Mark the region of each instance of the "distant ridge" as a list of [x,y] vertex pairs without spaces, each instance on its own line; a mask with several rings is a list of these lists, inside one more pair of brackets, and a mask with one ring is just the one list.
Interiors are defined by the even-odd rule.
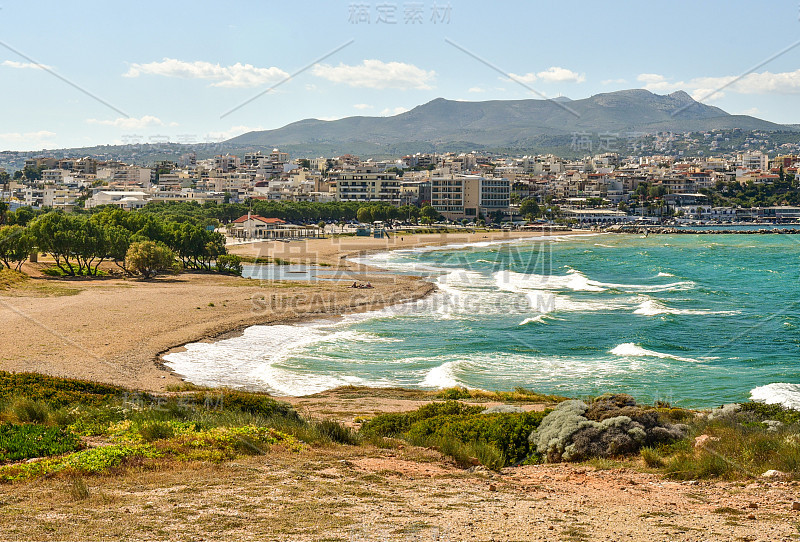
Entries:
[[543,137],[561,137],[576,133],[590,133],[661,132],[665,131],[682,132],[739,128],[744,130],[795,131],[799,127],[777,124],[746,115],[731,115],[719,108],[696,102],[687,92],[677,91],[667,95],[658,95],[644,89],[633,89],[600,94],[579,101],[561,97],[553,99],[499,100],[476,102],[455,101],[439,98],[392,117],[375,117],[355,116],[333,121],[305,119],[274,130],[249,132],[225,142],[232,147],[290,147],[295,155],[340,154],[348,152],[374,154],[403,152],[407,149],[427,150],[469,148],[517,148],[536,147]]

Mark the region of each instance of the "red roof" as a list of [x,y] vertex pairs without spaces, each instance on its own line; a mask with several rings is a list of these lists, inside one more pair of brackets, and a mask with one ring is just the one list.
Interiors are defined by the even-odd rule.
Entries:
[[287,223],[284,220],[276,218],[266,218],[256,215],[243,215],[243,216],[233,221],[233,223],[242,223],[246,222],[249,218],[255,220],[260,221],[266,224],[283,224]]

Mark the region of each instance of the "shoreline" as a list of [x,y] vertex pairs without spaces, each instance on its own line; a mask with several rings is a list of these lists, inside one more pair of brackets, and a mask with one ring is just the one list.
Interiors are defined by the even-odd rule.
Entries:
[[[370,277],[369,272],[380,272],[384,278],[417,280],[429,286],[426,290],[411,297],[373,304],[352,310],[326,312],[321,314],[307,314],[291,318],[279,318],[264,323],[246,324],[233,329],[175,346],[159,353],[156,363],[184,382],[193,383],[184,375],[172,369],[163,356],[186,351],[186,345],[193,343],[211,343],[242,336],[246,329],[256,326],[311,324],[332,318],[343,318],[348,315],[381,310],[390,307],[418,301],[435,293],[439,288],[424,276],[396,274],[390,270],[353,260],[375,254],[391,253],[396,251],[420,249],[441,250],[455,250],[475,246],[501,244],[567,236],[598,235],[603,232],[576,230],[551,230],[538,232],[500,232],[425,234],[408,235],[410,239],[408,243],[401,241],[400,247],[375,246],[337,253],[338,269],[364,272],[365,280]],[[255,250],[272,253],[271,249],[282,247],[287,243],[275,241],[264,241],[244,244],[238,244],[227,247],[235,254],[251,256],[248,252]],[[281,395],[270,392],[271,396],[283,399],[297,399],[308,396]],[[435,235],[437,239],[420,242],[414,237],[418,235]],[[469,240],[456,243],[454,238],[467,235]],[[395,238],[377,240],[388,242]],[[346,237],[341,239],[361,239]],[[480,239],[474,239],[480,234]]]
[[237,277],[191,273],[148,281],[125,278],[108,278],[100,281],[52,279],[40,273],[49,263],[27,264],[27,278],[0,291],[0,323],[6,348],[0,356],[0,371],[31,372],[116,384],[133,389],[158,392],[185,382],[180,375],[164,364],[163,356],[194,342],[211,342],[233,336],[254,325],[293,324],[374,310],[423,298],[435,291],[435,285],[418,276],[378,273],[378,268],[346,260],[356,256],[399,249],[531,239],[554,236],[590,234],[595,232],[558,232],[489,232],[485,234],[424,234],[404,235],[402,240],[348,237],[265,243],[230,247],[233,254],[277,258],[310,265],[323,263],[331,269],[357,271],[359,282],[371,282],[373,289],[353,290],[346,281],[267,281]]

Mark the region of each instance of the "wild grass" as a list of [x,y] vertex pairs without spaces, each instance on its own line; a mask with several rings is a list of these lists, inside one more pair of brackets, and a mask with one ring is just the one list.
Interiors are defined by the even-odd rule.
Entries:
[[0,290],[5,290],[19,285],[29,280],[29,277],[25,274],[21,272],[6,268],[2,268],[0,271]]
[[462,387],[445,388],[436,393],[437,398],[449,400],[469,400],[511,403],[558,403],[568,399],[562,396],[542,394],[526,388],[518,387],[511,391],[487,391],[476,389],[470,389]]
[[793,478],[800,479],[800,440],[797,426],[788,426],[776,431],[769,431],[763,427],[743,424],[735,420],[721,420],[700,424],[694,428],[692,436],[708,435],[720,440],[709,440],[701,446],[694,447],[692,438],[677,443],[663,452],[664,472],[672,478],[686,480],[707,478],[738,479],[756,478],[769,469],[780,471]]
[[70,494],[73,500],[78,501],[87,500],[90,496],[90,492],[86,483],[83,477],[78,476],[74,476],[71,481],[70,486]]
[[[0,480],[11,481],[61,472],[94,473],[151,459],[218,462],[256,453],[267,453],[274,446],[298,452],[306,445],[358,444],[360,439],[354,431],[333,420],[303,420],[291,406],[260,393],[247,393],[233,390],[209,391],[185,391],[175,395],[155,395],[87,382],[54,378],[40,375],[0,373],[0,422],[6,421],[0,427],[0,461],[15,461],[32,458],[45,458],[33,463],[19,463],[0,466]],[[91,437],[103,442],[102,446],[81,451],[80,437]]]

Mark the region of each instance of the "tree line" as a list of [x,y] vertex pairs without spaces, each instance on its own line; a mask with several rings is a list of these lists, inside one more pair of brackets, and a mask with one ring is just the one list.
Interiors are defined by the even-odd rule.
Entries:
[[[398,207],[383,202],[294,202],[257,200],[253,199],[243,203],[226,203],[206,202],[202,204],[195,202],[150,202],[138,212],[158,215],[177,222],[192,221],[200,221],[207,225],[219,223],[226,224],[249,213],[267,218],[277,218],[294,223],[316,224],[321,221],[328,222],[346,222],[359,220],[359,211],[364,216],[371,219],[364,221],[385,220],[417,220],[423,217],[421,208],[414,205],[405,205]],[[363,209],[367,209],[370,215],[365,215]]]
[[[59,211],[50,211],[34,218],[26,224],[6,224],[0,228],[0,260],[6,268],[19,270],[33,251],[50,254],[55,261],[55,265],[64,275],[73,276],[83,275],[96,276],[102,262],[111,261],[125,272],[129,272],[128,258],[131,247],[139,243],[150,243],[169,250],[185,269],[214,270],[218,259],[227,254],[224,236],[195,221],[178,222],[150,213],[130,212],[112,208],[106,208],[90,215],[69,214]],[[222,258],[227,264],[235,266],[236,262],[228,262],[229,258]]]

